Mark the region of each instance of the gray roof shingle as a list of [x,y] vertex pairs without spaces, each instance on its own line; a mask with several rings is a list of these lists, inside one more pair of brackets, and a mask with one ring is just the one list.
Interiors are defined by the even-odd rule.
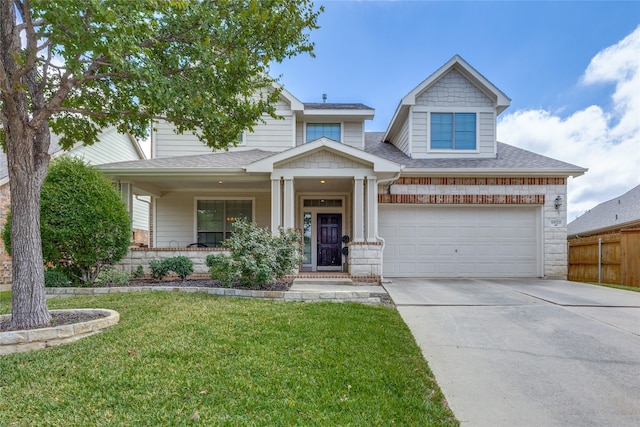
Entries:
[[500,142],[497,143],[497,157],[493,158],[471,159],[412,159],[392,144],[383,142],[384,132],[365,132],[365,151],[400,164],[405,165],[405,169],[511,169],[521,169],[526,170],[537,169],[542,171],[546,170],[572,170],[578,173],[583,173],[584,169],[577,166],[544,156]]
[[567,232],[569,236],[580,235],[585,235],[602,230],[620,227],[633,222],[640,222],[640,184],[619,197],[614,198],[605,202],[601,203],[574,220],[567,225]]
[[165,169],[173,169],[192,168],[196,169],[211,168],[241,168],[249,164],[275,154],[274,152],[267,151],[256,149],[251,150],[221,152],[205,154],[141,160],[120,162],[105,164],[99,166],[100,170],[119,169],[130,169],[149,170],[158,168]]
[[373,108],[367,106],[361,103],[304,103],[305,109],[314,110],[312,109],[321,110],[373,110]]

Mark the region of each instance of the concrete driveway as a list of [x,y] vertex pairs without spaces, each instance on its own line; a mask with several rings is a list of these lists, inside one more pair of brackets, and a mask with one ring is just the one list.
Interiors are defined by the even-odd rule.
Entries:
[[463,426],[640,426],[640,293],[611,289],[559,280],[517,279],[482,280],[478,279],[393,279],[384,285],[421,348],[453,411]]

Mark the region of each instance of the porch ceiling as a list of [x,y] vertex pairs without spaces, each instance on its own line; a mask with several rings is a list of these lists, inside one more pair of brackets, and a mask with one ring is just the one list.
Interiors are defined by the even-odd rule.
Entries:
[[294,188],[296,192],[311,193],[347,193],[351,191],[353,187],[353,178],[333,178],[329,177],[327,178],[295,178],[294,183]]

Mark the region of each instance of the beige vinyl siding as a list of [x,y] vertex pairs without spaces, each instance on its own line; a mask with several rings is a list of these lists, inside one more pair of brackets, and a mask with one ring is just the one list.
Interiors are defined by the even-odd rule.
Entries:
[[133,206],[132,219],[132,228],[142,230],[149,230],[149,210],[150,206],[149,202],[150,200],[149,196],[137,196],[140,198],[136,198],[134,195],[132,206]]
[[[256,148],[271,151],[281,151],[293,147],[294,143],[294,118],[289,102],[282,97],[276,104],[276,114],[283,117],[283,119],[275,119],[265,113],[262,117],[265,123],[258,122],[253,128],[253,132],[246,131],[244,135],[244,144],[237,147],[230,146],[230,150],[242,150],[250,148]],[[173,125],[165,121],[159,121],[154,127],[153,158],[162,158],[212,153],[212,149],[208,147],[192,133],[177,134]]]
[[481,112],[477,115],[478,125],[478,141],[480,154],[484,156],[494,156],[496,148],[495,147],[496,138],[495,125],[496,121],[494,113]]
[[195,199],[200,198],[242,199],[254,198],[254,220],[260,227],[270,227],[270,209],[271,204],[270,193],[263,193],[240,193],[236,194],[224,193],[171,193],[155,200],[155,247],[183,247],[196,241],[195,223]]
[[410,130],[409,127],[409,121],[407,117],[403,122],[398,135],[394,141],[394,145],[408,156],[411,156],[409,141],[409,134]]
[[343,136],[343,143],[350,146],[357,148],[362,149],[364,148],[363,144],[364,126],[364,122],[342,122],[343,128],[342,134]]
[[425,158],[427,154],[427,143],[429,139],[428,132],[428,113],[422,112],[414,112],[412,123],[413,124],[412,135],[413,146],[412,149],[412,157],[417,158]]
[[295,130],[296,136],[296,146],[305,144],[304,138],[305,132],[305,123],[301,121],[297,121],[296,124],[296,132]]
[[277,110],[276,114],[282,117],[280,119],[276,119],[264,114],[262,118],[266,123],[260,123],[254,126],[254,132],[246,132],[245,137],[245,147],[250,148],[257,148],[269,151],[282,151],[294,147],[294,116],[290,110]]
[[140,156],[134,146],[128,135],[118,133],[114,128],[103,133],[99,137],[99,141],[90,146],[81,146],[73,149],[67,154],[76,157],[84,159],[88,163],[96,165],[130,160],[139,160]]

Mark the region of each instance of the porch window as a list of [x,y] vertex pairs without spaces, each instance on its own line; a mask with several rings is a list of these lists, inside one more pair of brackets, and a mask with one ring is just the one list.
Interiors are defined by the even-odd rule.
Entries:
[[306,127],[306,142],[310,142],[320,138],[325,137],[333,140],[339,142],[341,141],[341,127],[339,123],[308,123]]
[[233,223],[238,219],[244,218],[248,221],[252,221],[252,200],[197,200],[197,242],[208,247],[220,247],[223,241],[227,239],[231,236]]
[[431,140],[430,145],[431,149],[442,150],[475,150],[477,146],[476,143],[476,113],[431,113]]

